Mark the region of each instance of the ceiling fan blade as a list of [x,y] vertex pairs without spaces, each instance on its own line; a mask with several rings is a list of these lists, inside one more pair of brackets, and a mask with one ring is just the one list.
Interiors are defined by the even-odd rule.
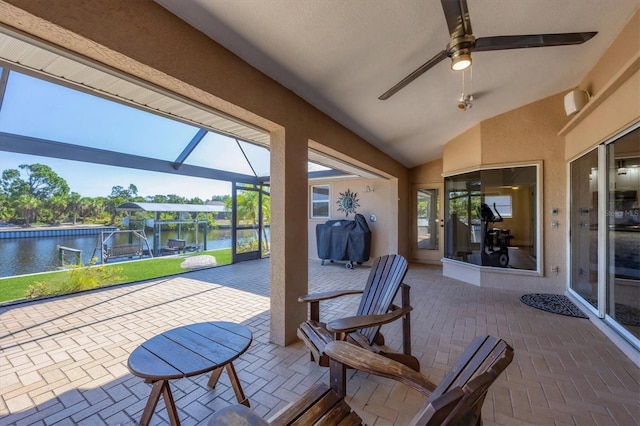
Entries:
[[528,35],[497,36],[493,37],[484,37],[476,39],[475,46],[471,48],[471,51],[489,51],[528,48],[553,46],[572,45],[581,44],[587,41],[597,34],[597,32],[582,32],[580,33],[568,33],[550,34]]
[[422,65],[394,86],[383,94],[377,99],[381,100],[385,100],[387,99],[402,89],[420,76],[428,70],[446,58],[447,58],[447,53],[444,49],[424,64]]
[[442,6],[447,23],[450,35],[453,38],[472,34],[472,32],[467,3],[467,0],[441,0]]

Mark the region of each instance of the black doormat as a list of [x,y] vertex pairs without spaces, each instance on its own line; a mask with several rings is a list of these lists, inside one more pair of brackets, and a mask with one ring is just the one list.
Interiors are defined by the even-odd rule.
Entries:
[[533,294],[525,294],[520,298],[523,303],[534,308],[549,312],[577,318],[588,318],[579,308],[564,295],[548,294],[535,293]]

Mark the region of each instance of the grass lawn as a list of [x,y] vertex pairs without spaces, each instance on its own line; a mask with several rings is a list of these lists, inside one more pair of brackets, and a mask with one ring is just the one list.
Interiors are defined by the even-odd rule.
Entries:
[[[188,271],[179,265],[188,257],[199,255],[210,255],[215,257],[217,265],[231,264],[231,249],[221,249],[175,256],[159,257],[128,262],[112,263],[104,265],[105,271],[119,271],[115,274],[120,278],[108,285],[139,281],[175,274]],[[70,279],[72,273],[68,270],[5,278],[0,278],[0,303],[21,299],[25,298],[29,288],[37,283],[43,283],[56,294]]]

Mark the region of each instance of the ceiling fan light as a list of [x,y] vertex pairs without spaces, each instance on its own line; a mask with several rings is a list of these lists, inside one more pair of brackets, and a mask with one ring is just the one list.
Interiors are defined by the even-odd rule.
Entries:
[[460,71],[464,70],[470,66],[472,62],[470,53],[467,51],[461,50],[456,52],[452,56],[452,60],[451,69],[455,71]]

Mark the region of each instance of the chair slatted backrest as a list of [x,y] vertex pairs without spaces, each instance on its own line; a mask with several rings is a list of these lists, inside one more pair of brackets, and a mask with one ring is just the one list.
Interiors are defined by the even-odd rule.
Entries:
[[[449,412],[440,412],[439,417],[446,413],[447,421],[440,424],[475,424],[473,419],[479,418],[486,393],[490,385],[504,370],[512,361],[514,354],[513,348],[501,339],[491,336],[479,336],[474,339],[461,356],[456,364],[445,376],[430,396],[428,403],[433,402],[451,392],[458,392],[462,389],[465,395],[460,401],[459,405]],[[431,424],[431,421],[424,421],[425,417],[430,417],[425,410],[422,414],[422,420],[415,424]]]
[[[400,286],[407,272],[408,264],[405,258],[399,255],[390,254],[382,256],[375,259],[370,272],[356,316],[385,314],[389,311]],[[379,326],[359,330],[360,333],[367,338],[370,344],[372,344],[375,336],[381,327]]]

